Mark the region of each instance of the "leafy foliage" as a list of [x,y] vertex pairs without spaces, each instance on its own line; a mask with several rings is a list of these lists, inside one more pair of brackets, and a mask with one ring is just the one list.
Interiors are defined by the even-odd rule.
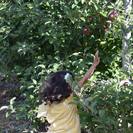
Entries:
[[[81,105],[79,105],[82,126],[96,133],[107,132],[131,132],[133,123],[132,122],[132,92],[131,88],[119,88],[116,80],[111,80],[109,84],[101,84],[105,80],[114,78],[118,80],[118,82],[126,76],[121,71],[121,45],[122,41],[121,32],[121,25],[124,19],[124,13],[122,7],[122,2],[111,0],[105,0],[101,1],[97,0],[92,0],[88,1],[84,0],[65,1],[61,0],[60,1],[52,0],[10,0],[8,1],[4,0],[0,2],[0,72],[6,75],[10,78],[12,75],[16,74],[21,84],[19,91],[19,93],[23,99],[23,103],[13,109],[13,105],[11,106],[13,111],[17,112],[17,118],[30,119],[36,126],[38,122],[36,118],[36,108],[39,104],[38,91],[41,83],[50,72],[64,69],[64,70],[72,70],[79,79],[84,74],[91,64],[94,53],[98,48],[100,52],[101,62],[97,69],[97,71],[90,81],[93,83],[87,84],[85,93],[89,99],[89,104],[90,112],[84,112]],[[99,78],[100,84],[97,85]],[[113,16],[109,15],[113,13]],[[128,126],[130,123],[130,129]]]
[[90,128],[92,132],[100,133],[105,132],[103,133],[107,133],[111,132],[112,133],[121,132],[125,133],[123,132],[131,133],[133,129],[132,128],[132,109],[133,107],[131,103],[132,103],[132,87],[118,87],[120,86],[116,83],[119,81],[112,79],[111,80],[99,82],[89,90],[89,96],[88,101],[89,105],[87,106],[91,109],[85,114],[83,113],[85,112],[80,110],[80,111],[82,123],[83,124],[89,128]]

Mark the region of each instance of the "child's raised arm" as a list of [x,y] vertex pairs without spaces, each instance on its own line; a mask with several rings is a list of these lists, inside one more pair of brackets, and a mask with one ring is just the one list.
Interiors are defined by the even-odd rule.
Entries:
[[91,77],[93,73],[96,68],[97,65],[99,64],[100,60],[98,53],[99,55],[99,51],[96,51],[93,62],[92,66],[91,66],[87,72],[79,82],[79,86],[82,87],[87,80],[91,78],[89,77]]

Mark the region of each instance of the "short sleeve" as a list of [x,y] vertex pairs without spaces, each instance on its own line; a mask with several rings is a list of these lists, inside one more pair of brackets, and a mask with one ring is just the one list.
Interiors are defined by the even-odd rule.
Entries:
[[47,109],[48,109],[47,105],[43,104],[39,105],[37,114],[37,118],[46,117],[47,113]]

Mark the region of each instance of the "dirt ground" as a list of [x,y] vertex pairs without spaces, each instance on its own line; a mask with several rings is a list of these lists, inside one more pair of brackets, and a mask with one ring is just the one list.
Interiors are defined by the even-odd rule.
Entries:
[[26,121],[22,120],[17,120],[15,114],[15,113],[11,115],[8,117],[6,117],[7,109],[8,108],[2,108],[4,107],[8,107],[10,99],[12,98],[10,94],[9,96],[9,92],[8,89],[0,89],[0,133],[29,133],[31,132],[27,130],[30,125],[30,123]]
[[28,130],[26,128],[28,127],[29,123],[24,121],[16,120],[15,115],[9,116],[11,117],[6,118],[6,111],[1,111],[0,114],[0,133],[28,133]]

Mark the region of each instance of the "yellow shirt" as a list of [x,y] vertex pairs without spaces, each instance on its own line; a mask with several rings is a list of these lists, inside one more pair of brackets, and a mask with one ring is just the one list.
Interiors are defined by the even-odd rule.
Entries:
[[54,104],[56,103],[54,103],[50,105],[46,105],[42,104],[39,106],[38,113],[37,117],[39,118],[44,117],[46,117],[47,121],[51,124],[49,128],[48,133],[81,133],[80,127],[80,123],[79,116],[77,111],[77,107],[73,102],[73,97],[71,94],[71,96],[67,98],[67,99],[60,103]]

